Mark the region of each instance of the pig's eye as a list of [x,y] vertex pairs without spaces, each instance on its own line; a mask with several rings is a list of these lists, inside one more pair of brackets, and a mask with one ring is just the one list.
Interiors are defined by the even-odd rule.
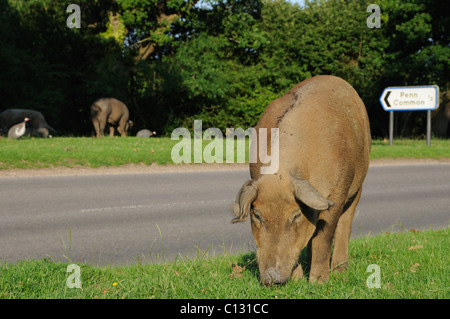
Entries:
[[299,219],[302,215],[301,212],[297,212],[299,211],[295,212],[292,222],[294,222]]
[[255,219],[261,223],[262,223],[262,219],[259,213],[260,212],[257,212],[254,208],[252,214],[252,215]]

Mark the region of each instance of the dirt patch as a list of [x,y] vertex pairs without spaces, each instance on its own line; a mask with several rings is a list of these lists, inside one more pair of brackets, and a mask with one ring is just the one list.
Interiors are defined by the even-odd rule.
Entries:
[[[35,169],[16,169],[0,170],[0,178],[21,177],[44,176],[68,176],[91,175],[124,174],[133,174],[175,172],[210,171],[243,170],[248,170],[248,164],[219,164],[215,163],[211,164],[201,163],[203,164],[158,165],[156,164],[149,165],[141,164],[129,164],[117,167],[107,167],[93,168],[77,166],[73,168],[63,167],[59,167]],[[377,159],[370,162],[370,166],[405,165],[430,164],[450,164],[450,158],[444,159]]]

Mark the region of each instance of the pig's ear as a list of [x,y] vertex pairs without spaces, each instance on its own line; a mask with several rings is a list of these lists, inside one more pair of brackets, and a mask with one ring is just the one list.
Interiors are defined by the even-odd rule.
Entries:
[[312,208],[320,211],[325,210],[334,205],[334,203],[328,200],[319,193],[307,180],[303,180],[295,178],[293,178],[294,194],[297,199]]
[[232,223],[246,221],[251,205],[256,198],[257,194],[257,190],[256,183],[252,180],[246,181],[238,193],[233,208],[234,212],[237,217],[231,221],[234,222]]

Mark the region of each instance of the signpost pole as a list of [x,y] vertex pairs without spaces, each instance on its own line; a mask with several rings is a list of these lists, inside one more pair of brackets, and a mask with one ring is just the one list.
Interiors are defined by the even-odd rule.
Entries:
[[427,146],[430,147],[431,145],[431,110],[428,110],[427,113]]
[[394,121],[394,111],[390,111],[389,126],[389,145],[392,146],[393,144],[393,139]]

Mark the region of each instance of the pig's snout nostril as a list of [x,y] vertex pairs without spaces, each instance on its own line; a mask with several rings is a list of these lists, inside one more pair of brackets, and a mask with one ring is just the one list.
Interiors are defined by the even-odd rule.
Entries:
[[271,268],[267,270],[264,275],[264,282],[266,285],[270,285],[274,284],[276,285],[285,283],[286,281],[279,273],[276,269],[272,268]]

